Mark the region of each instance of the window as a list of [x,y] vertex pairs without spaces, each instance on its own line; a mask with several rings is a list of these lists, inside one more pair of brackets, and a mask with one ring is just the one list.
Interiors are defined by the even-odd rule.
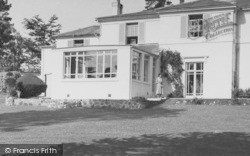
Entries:
[[150,57],[147,55],[145,55],[144,58],[144,81],[147,82],[149,81],[149,65]]
[[197,14],[199,15],[189,15],[189,23],[188,27],[189,33],[189,37],[199,37],[203,36],[203,15],[201,14]]
[[127,44],[137,44],[138,42],[138,23],[130,23],[126,25],[126,40]]
[[84,79],[84,78],[88,79],[95,78],[113,78],[117,76],[117,51],[113,50],[109,50],[107,51],[95,51],[75,52],[65,52],[64,55],[64,78],[67,79]]
[[141,53],[135,52],[133,52],[133,56],[132,67],[132,79],[139,80],[140,80],[140,74],[141,60]]
[[82,39],[80,40],[74,40],[74,46],[84,46],[84,40]]
[[203,69],[204,63],[200,62],[196,63],[187,63],[186,66],[186,95],[189,96],[202,96],[203,94]]

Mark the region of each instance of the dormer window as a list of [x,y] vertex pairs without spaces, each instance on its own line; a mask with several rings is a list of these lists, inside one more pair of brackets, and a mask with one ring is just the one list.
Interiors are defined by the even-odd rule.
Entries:
[[189,23],[188,27],[189,33],[189,37],[197,37],[195,38],[203,36],[203,15],[201,14],[197,14],[195,15],[189,15],[189,20],[188,25]]
[[74,42],[73,42],[75,47],[80,46],[84,46],[84,40],[82,39],[78,39],[80,40],[74,40]]
[[131,44],[137,44],[138,42],[138,23],[128,23],[126,26],[126,42],[128,45]]

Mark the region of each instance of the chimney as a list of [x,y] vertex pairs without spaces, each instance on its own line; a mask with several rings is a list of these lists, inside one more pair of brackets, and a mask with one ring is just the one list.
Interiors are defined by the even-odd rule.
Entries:
[[112,3],[112,15],[118,15],[122,14],[123,9],[123,5],[121,4],[120,0],[116,0],[118,1]]

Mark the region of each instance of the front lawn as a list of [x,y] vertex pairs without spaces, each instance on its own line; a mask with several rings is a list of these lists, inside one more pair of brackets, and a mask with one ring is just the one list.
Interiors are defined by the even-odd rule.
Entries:
[[142,110],[131,110],[99,109],[84,109],[80,108],[66,109],[50,109],[45,107],[11,106],[5,106],[1,97],[0,114],[0,144],[8,143],[37,144],[64,144],[64,148],[65,156],[88,155],[164,155],[168,156],[177,155],[206,156],[210,155],[245,156],[250,155],[250,106],[224,106],[198,105],[168,104],[167,102],[162,105],[153,108]]

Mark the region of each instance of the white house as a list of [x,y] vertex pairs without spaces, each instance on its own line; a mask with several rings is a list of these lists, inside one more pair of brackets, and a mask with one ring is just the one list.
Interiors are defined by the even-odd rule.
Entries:
[[[246,0],[236,0],[236,2],[230,2],[210,0],[200,0],[167,6],[156,9],[146,10],[139,12],[127,14],[122,14],[122,6],[119,1],[113,5],[116,15],[97,18],[99,25],[89,27],[58,35],[56,47],[44,47],[42,51],[42,75],[47,74],[48,96],[54,98],[89,99],[130,99],[137,96],[152,97],[155,93],[155,81],[156,77],[159,72],[159,59],[158,54],[163,49],[169,49],[180,52],[183,59],[185,72],[182,77],[184,88],[184,97],[189,98],[197,97],[206,98],[231,98],[233,90],[238,87],[243,89],[250,88],[250,75],[248,71],[250,55],[250,3]],[[165,96],[172,91],[171,86],[165,83],[164,90]]]

